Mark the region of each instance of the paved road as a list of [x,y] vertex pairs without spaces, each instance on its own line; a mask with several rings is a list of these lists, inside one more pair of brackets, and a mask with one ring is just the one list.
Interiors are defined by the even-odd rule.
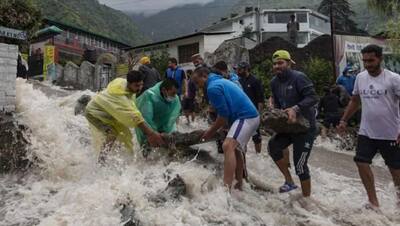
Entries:
[[[334,152],[326,150],[319,148],[314,148],[310,158],[310,162],[311,166],[323,169],[328,172],[332,172],[333,173],[351,178],[359,179],[358,171],[356,166],[353,160],[353,156],[351,155]],[[383,167],[376,166],[372,166],[375,177],[376,182],[378,186],[382,186],[386,185],[392,181],[391,176],[388,169]]]

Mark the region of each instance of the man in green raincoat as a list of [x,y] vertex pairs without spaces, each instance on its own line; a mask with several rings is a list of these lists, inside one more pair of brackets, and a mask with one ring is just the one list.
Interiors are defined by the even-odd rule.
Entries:
[[[137,98],[136,103],[137,106],[144,118],[144,119],[151,129],[160,133],[170,133],[176,130],[176,121],[180,114],[181,109],[181,105],[179,99],[177,95],[179,86],[175,80],[170,78],[158,83],[154,86],[144,92],[141,96]],[[137,138],[140,145],[147,145],[147,140],[142,130],[136,129]]]
[[110,151],[115,140],[117,140],[124,144],[130,152],[133,148],[132,135],[129,128],[139,128],[147,138],[148,142],[151,146],[160,146],[164,143],[160,134],[149,127],[146,123],[142,115],[135,105],[135,94],[140,91],[143,85],[143,74],[137,71],[132,71],[127,74],[127,79],[118,78],[109,83],[106,89],[95,96],[92,99],[87,106],[85,111],[85,115],[89,123],[92,133],[96,150],[100,152],[100,161],[104,158],[106,152]]

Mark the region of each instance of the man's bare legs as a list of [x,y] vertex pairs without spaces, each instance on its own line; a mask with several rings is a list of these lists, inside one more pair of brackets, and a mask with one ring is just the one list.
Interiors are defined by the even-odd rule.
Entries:
[[358,168],[359,174],[363,184],[367,192],[368,197],[370,204],[371,204],[375,207],[379,207],[379,203],[376,192],[374,180],[374,176],[369,163],[364,163],[356,162],[356,164]]
[[[235,174],[235,172],[239,172],[237,168],[242,168],[240,173],[236,176],[237,178],[241,176],[243,178],[243,159],[238,159],[236,153],[236,149],[239,144],[235,139],[230,138],[226,138],[223,144],[224,156],[224,184],[229,188],[231,188]],[[237,181],[240,185],[243,181]]]

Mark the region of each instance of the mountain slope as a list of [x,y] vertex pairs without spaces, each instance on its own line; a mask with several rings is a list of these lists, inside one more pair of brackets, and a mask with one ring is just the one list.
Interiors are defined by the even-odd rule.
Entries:
[[138,25],[141,32],[153,41],[159,41],[194,32],[217,20],[230,12],[235,3],[239,2],[239,0],[217,0],[215,1],[204,5],[196,4],[190,4],[169,9],[148,17],[142,15],[132,14],[131,17]]
[[82,29],[108,37],[130,45],[137,45],[146,41],[143,35],[142,36],[133,21],[126,15],[122,12],[100,4],[97,0],[34,0],[34,2],[42,12],[44,17],[60,22],[82,28]]

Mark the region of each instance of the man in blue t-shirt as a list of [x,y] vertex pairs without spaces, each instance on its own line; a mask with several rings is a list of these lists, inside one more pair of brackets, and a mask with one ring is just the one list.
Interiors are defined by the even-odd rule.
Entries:
[[174,79],[178,84],[179,86],[178,90],[178,94],[177,94],[180,99],[183,91],[185,89],[184,87],[186,83],[186,75],[184,70],[178,66],[177,65],[177,59],[175,58],[170,58],[168,62],[168,68],[165,73],[165,77],[168,78]]
[[260,118],[257,110],[245,93],[234,83],[214,73],[210,73],[210,70],[206,67],[199,67],[194,71],[193,80],[200,88],[206,87],[208,100],[216,111],[218,115],[216,120],[212,126],[204,133],[202,139],[207,140],[213,137],[217,131],[227,124],[231,127],[223,144],[224,158],[224,184],[231,188],[235,175],[237,182],[234,188],[241,189],[245,169],[244,156],[249,139],[254,135],[260,123]]

